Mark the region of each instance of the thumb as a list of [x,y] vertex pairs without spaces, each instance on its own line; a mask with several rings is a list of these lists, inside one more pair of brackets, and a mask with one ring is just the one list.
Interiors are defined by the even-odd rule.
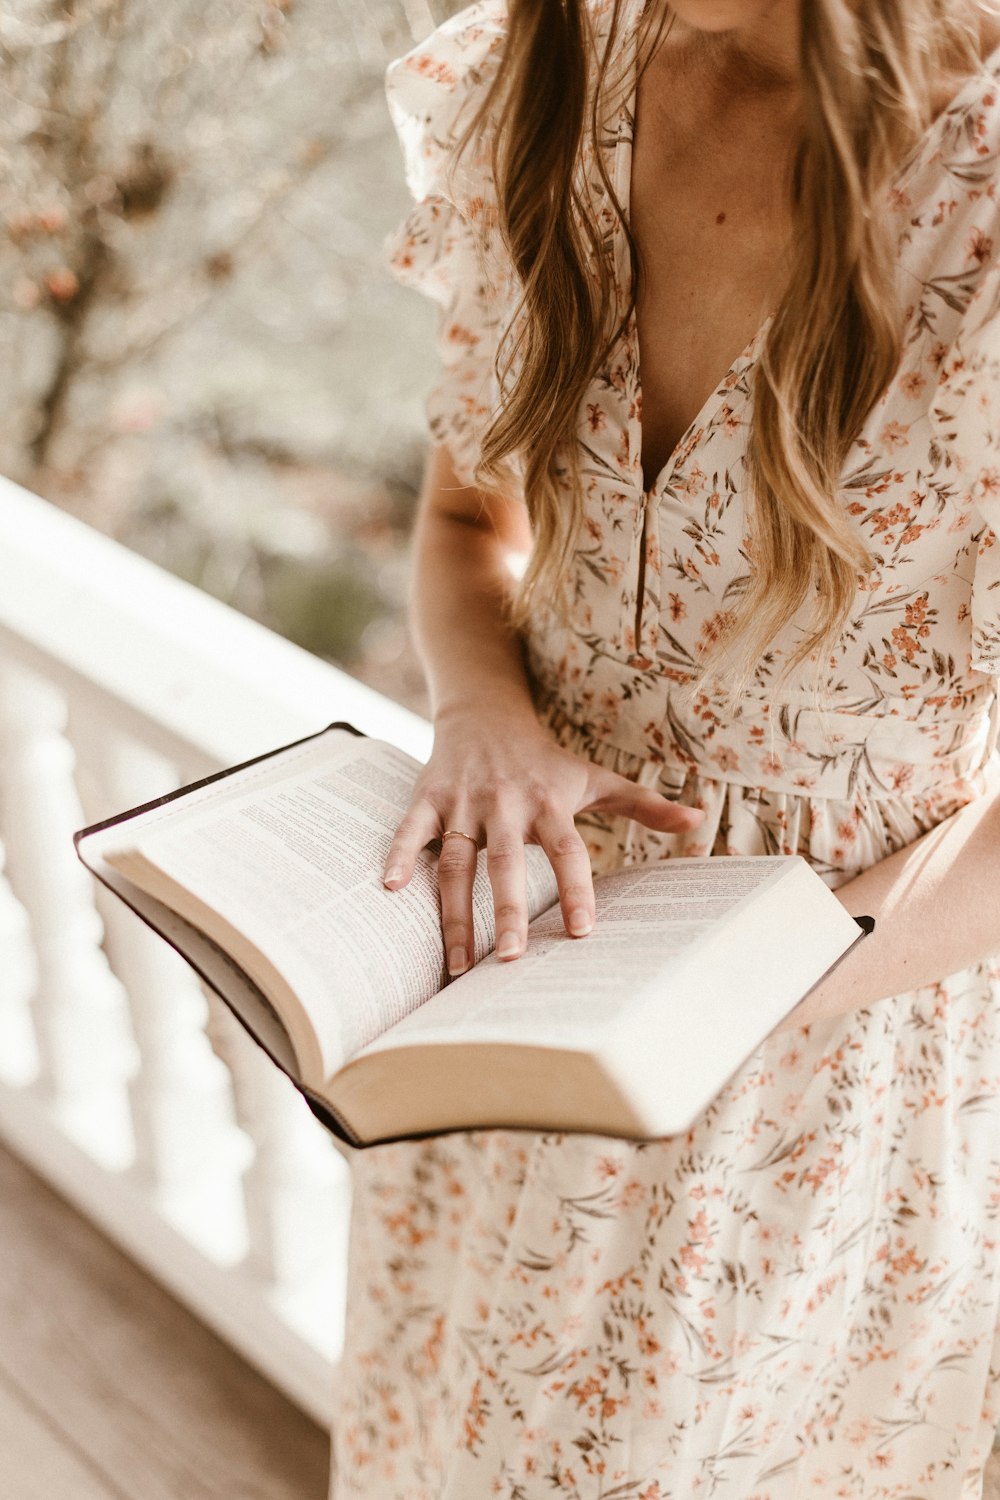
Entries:
[[649,788],[643,787],[616,773],[607,772],[595,789],[598,795],[590,805],[598,809],[620,814],[655,830],[669,833],[690,831],[698,827],[704,819],[704,812],[698,809],[686,807]]

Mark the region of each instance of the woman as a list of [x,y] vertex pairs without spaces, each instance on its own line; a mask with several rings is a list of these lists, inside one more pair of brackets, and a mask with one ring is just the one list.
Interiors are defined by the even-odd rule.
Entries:
[[[853,912],[874,912],[879,928],[753,1055],[686,1137],[651,1143],[486,1131],[371,1150],[359,1159],[335,1495],[405,1500],[894,1497],[978,1497],[1000,1396],[1000,964],[1000,792],[992,767],[1000,625],[1000,288],[1000,21],[972,0],[634,0],[481,0],[390,70],[390,95],[419,205],[394,243],[397,272],[442,302],[445,376],[431,399],[433,451],[419,520],[413,616],[434,699],[436,747],[387,861],[386,884],[405,885],[420,847],[444,833],[440,890],[450,970],[467,967],[474,846],[485,847],[503,956],[525,948],[523,845],[538,842],[555,866],[567,931],[584,937],[593,924],[591,869],[682,854],[804,853]],[[509,558],[534,542],[526,575],[517,583]]]

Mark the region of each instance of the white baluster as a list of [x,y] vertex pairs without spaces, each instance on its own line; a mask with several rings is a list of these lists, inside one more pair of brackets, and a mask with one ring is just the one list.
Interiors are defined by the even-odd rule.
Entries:
[[102,1161],[119,1167],[131,1157],[132,1144],[123,1083],[133,1064],[134,1050],[129,1036],[122,988],[111,972],[101,947],[102,929],[93,901],[90,880],[75,856],[71,837],[83,817],[73,778],[75,758],[65,736],[66,706],[61,694],[29,671],[5,664],[0,679],[0,779],[3,828],[11,887],[28,915],[37,966],[37,985],[32,1002],[32,1015],[39,1056],[38,1084],[63,1128]]
[[324,1131],[293,1087],[216,998],[210,997],[210,1038],[232,1073],[238,1120],[253,1143],[253,1156],[244,1174],[244,1191],[249,1237],[249,1265],[293,1300],[295,1286],[318,1276],[335,1286],[342,1285],[350,1196],[349,1172]]
[[5,851],[0,843],[0,1079],[9,1084],[22,1086],[36,1080],[40,1063],[31,1022],[30,1001],[38,982],[36,958],[33,951],[27,914],[4,877]]
[[[245,1240],[245,1226],[209,1229],[201,1204],[231,1198],[247,1155],[236,1130],[230,1077],[206,1038],[206,1003],[195,974],[184,961],[113,894],[98,886],[96,894],[106,933],[106,947],[113,970],[124,983],[140,1062],[128,1088],[136,1146],[134,1170],[162,1199],[168,1216],[194,1222],[196,1238],[208,1236],[218,1258],[232,1258]],[[130,737],[84,715],[71,715],[71,732],[80,763],[79,781],[88,819],[117,814],[171,790],[178,784],[177,772],[169,762]]]

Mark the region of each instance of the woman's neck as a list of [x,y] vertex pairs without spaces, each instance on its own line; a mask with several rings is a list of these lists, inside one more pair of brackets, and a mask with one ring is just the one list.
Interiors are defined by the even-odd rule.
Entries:
[[[674,66],[704,80],[710,87],[724,89],[731,93],[759,93],[798,86],[800,70],[801,0],[760,0],[759,6],[734,5],[731,0],[703,0],[690,10],[698,15],[697,24],[685,16],[685,5],[675,3],[663,46],[673,54]],[[725,25],[730,18],[739,20],[739,24]]]

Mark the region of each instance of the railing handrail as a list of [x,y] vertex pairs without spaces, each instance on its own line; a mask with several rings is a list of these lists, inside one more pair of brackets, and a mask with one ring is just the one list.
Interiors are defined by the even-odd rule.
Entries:
[[97,707],[113,708],[117,723],[154,742],[192,777],[216,770],[342,719],[423,757],[429,751],[430,729],[426,721],[320,659],[6,479],[0,478],[0,648]]

